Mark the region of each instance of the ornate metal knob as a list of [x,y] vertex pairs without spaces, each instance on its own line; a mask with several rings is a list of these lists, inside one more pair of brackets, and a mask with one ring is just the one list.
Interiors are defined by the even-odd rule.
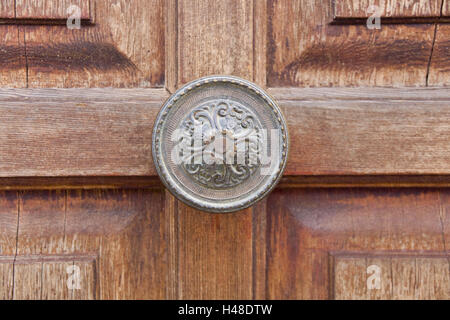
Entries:
[[157,118],[154,128],[152,145],[154,162],[162,182],[177,198],[191,206],[204,211],[220,213],[237,211],[249,207],[264,197],[275,187],[282,175],[286,164],[288,153],[288,135],[286,123],[280,109],[271,97],[254,84],[240,78],[225,76],[211,76],[191,82],[172,95],[164,105]]

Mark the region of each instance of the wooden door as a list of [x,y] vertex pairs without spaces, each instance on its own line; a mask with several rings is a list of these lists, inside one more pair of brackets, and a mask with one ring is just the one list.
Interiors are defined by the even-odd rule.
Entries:
[[[64,1],[10,0],[0,1],[0,273],[0,299],[450,299],[450,60],[449,37],[450,1],[288,0],[70,0]],[[180,202],[164,189],[156,173],[151,156],[151,138],[154,119],[166,98],[185,82],[210,74],[230,74],[250,80],[267,89],[283,109],[291,134],[291,148],[285,176],[277,189],[255,206],[234,214],[213,214],[197,211]],[[381,17],[381,29],[366,26],[371,11]],[[80,18],[80,29],[66,26],[68,14]],[[367,10],[375,3],[376,11]]]

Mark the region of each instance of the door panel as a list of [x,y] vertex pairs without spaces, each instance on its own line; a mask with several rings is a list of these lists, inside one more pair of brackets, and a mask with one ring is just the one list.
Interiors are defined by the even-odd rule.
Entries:
[[[269,197],[267,214],[268,256],[267,264],[268,272],[268,298],[277,299],[317,299],[342,298],[364,299],[377,297],[387,299],[409,299],[411,293],[404,288],[412,286],[417,290],[413,298],[421,299],[432,298],[448,299],[450,293],[448,247],[448,222],[446,209],[449,205],[449,192],[445,190],[415,189],[313,189],[277,190]],[[381,270],[380,276],[385,287],[379,289],[369,290],[366,283],[369,275],[366,268],[372,265],[378,266]],[[414,274],[406,276],[402,265],[414,262]],[[386,264],[401,266],[386,268]]]
[[[3,280],[0,284],[1,296],[6,299],[159,299],[166,297],[167,270],[166,265],[167,251],[163,204],[165,195],[159,190],[94,190],[90,191],[75,190],[71,191],[46,191],[6,192],[1,195],[3,202],[1,216],[2,234],[0,264]],[[66,284],[71,281],[77,281],[70,287]],[[75,269],[66,269],[71,266]]]
[[[268,81],[269,86],[418,86],[426,86],[429,63],[435,36],[436,24],[426,23],[418,24],[413,20],[406,20],[395,25],[383,24],[381,30],[371,30],[366,27],[365,19],[361,25],[352,25],[360,22],[352,21],[352,15],[359,15],[353,11],[366,10],[368,6],[362,5],[367,1],[340,1],[336,8],[342,8],[342,15],[348,15],[349,20],[344,25],[333,23],[333,1],[290,0],[269,0],[268,5],[269,16]],[[414,1],[415,5],[409,9],[403,6],[404,1],[396,1],[390,2],[395,9],[389,12],[394,15],[398,12],[404,15],[417,16],[429,11],[436,15],[436,8],[439,8],[439,18],[441,10],[440,1],[432,0],[429,8],[417,6],[420,1]],[[443,78],[443,85],[448,84],[448,69]],[[440,64],[436,64],[437,69],[446,68]],[[448,50],[445,54],[448,61]]]
[[[65,25],[64,2],[16,0],[0,4],[0,134],[0,299],[449,299],[450,183],[450,120],[448,19],[450,1],[390,1],[382,10],[381,30],[369,30],[366,25],[368,1],[268,0],[138,0],[82,1],[81,29],[69,30]],[[228,74],[243,77],[267,89],[283,109],[290,128],[291,148],[285,176],[275,191],[259,204],[235,214],[215,215],[192,209],[175,199],[160,183],[151,156],[151,138],[154,119],[169,94],[190,80],[213,74]],[[380,273],[379,289],[368,286],[378,283],[373,270]]]
[[[54,6],[55,1],[17,1],[16,6],[17,14],[22,15],[3,22],[11,26],[0,25],[0,29],[5,33],[12,47],[6,51],[0,50],[0,59],[3,54],[7,56],[13,51],[22,53],[19,64],[16,58],[4,67],[16,69],[21,68],[26,69],[26,75],[21,82],[5,82],[3,86],[27,87],[31,88],[56,87],[68,88],[73,87],[160,87],[164,85],[164,0],[117,1],[109,2],[92,0],[89,7],[92,20],[82,21],[85,25],[80,29],[67,29],[65,19],[61,25],[53,25],[53,20],[63,14],[62,7]],[[20,20],[28,17],[40,16],[38,21],[28,19]]]

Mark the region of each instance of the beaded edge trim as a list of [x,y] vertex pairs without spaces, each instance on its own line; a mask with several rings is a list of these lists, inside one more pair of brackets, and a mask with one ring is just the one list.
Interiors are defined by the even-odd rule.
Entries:
[[[265,197],[278,183],[286,166],[289,148],[287,125],[281,110],[270,96],[260,88],[254,84],[246,80],[230,76],[209,76],[191,82],[187,84],[174,93],[164,104],[157,117],[153,132],[152,151],[153,157],[157,171],[163,182],[172,194],[180,200],[196,209],[218,213],[224,213],[233,212],[246,209]],[[227,206],[217,206],[201,200],[196,201],[187,198],[178,192],[177,189],[183,189],[178,184],[174,185],[169,178],[169,174],[160,150],[160,145],[162,128],[170,110],[177,101],[191,91],[200,87],[212,83],[228,83],[240,86],[251,91],[263,99],[271,108],[280,126],[282,132],[283,144],[282,158],[278,170],[274,173],[271,182],[266,184],[268,186],[256,194],[251,195],[249,198],[233,203]]]

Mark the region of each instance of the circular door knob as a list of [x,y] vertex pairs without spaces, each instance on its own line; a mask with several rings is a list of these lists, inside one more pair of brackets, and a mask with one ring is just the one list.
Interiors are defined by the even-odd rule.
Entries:
[[154,161],[158,173],[163,183],[177,198],[190,206],[205,211],[218,213],[233,212],[249,207],[266,196],[276,185],[282,176],[288,156],[288,135],[286,123],[280,109],[270,96],[254,84],[240,78],[225,76],[212,76],[193,81],[179,90],[168,99],[160,111],[154,127],[152,148]]

